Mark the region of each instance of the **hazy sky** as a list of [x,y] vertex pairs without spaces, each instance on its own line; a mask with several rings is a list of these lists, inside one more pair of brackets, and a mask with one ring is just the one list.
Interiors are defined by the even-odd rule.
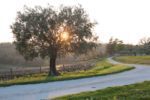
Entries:
[[17,11],[23,10],[22,9],[24,5],[26,5],[30,7],[34,7],[36,5],[46,6],[48,2],[49,4],[57,7],[61,4],[66,5],[74,5],[81,4],[85,9],[89,15],[92,21],[93,20],[98,21],[98,25],[95,27],[95,31],[98,36],[99,36],[99,40],[103,42],[108,42],[109,38],[112,36],[118,38],[122,40],[126,43],[131,43],[135,44],[138,43],[139,39],[143,37],[150,37],[150,0],[1,0],[0,3],[0,42],[12,42],[13,40],[13,36],[11,32],[10,26],[15,20],[16,15]]

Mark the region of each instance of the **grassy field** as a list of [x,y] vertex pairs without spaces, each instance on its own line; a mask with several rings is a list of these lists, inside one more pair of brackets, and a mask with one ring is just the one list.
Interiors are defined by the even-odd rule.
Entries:
[[71,72],[61,73],[61,75],[59,76],[49,76],[45,73],[39,74],[30,75],[21,77],[20,78],[16,78],[11,80],[4,81],[0,81],[0,86],[6,86],[13,85],[22,84],[41,83],[55,81],[65,80],[74,79],[82,78],[87,77],[98,76],[103,75],[116,73],[132,69],[135,67],[131,67],[123,65],[114,65],[110,63],[105,60],[100,60],[98,61],[97,61],[96,65],[91,68],[90,70],[84,71]]
[[77,94],[71,95],[55,98],[54,100],[150,100],[150,81],[144,81],[146,82],[129,85],[123,86],[114,87],[110,87],[105,89],[89,92],[85,92]]
[[135,63],[140,64],[150,64],[150,56],[121,56],[119,57],[115,57],[114,59],[121,62],[130,63],[134,63],[137,64]]

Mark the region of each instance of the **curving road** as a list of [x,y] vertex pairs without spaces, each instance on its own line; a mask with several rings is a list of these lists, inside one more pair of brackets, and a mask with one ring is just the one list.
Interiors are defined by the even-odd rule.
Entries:
[[[119,86],[124,85],[131,84],[144,81],[146,80],[150,80],[150,65],[129,64],[126,65],[128,65],[136,67],[135,69],[128,71],[120,73],[110,75],[94,77],[81,79],[54,82],[37,84],[19,85],[12,86],[6,87],[0,87],[0,100],[49,100],[54,97],[59,96],[70,94],[78,93],[80,92],[98,90],[96,89],[101,89],[112,86]],[[120,63],[115,61],[110,58],[108,58],[108,61],[115,64]]]

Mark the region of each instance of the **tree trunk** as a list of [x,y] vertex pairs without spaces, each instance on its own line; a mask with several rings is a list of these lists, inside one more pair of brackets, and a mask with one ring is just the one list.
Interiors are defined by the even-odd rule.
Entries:
[[59,74],[56,69],[56,57],[51,57],[50,60],[50,66],[49,75],[54,76],[60,75]]

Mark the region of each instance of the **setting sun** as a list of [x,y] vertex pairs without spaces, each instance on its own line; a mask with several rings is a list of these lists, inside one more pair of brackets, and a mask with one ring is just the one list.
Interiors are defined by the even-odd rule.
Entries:
[[66,39],[67,41],[69,37],[69,33],[67,32],[63,32],[61,35],[61,39],[66,41]]

